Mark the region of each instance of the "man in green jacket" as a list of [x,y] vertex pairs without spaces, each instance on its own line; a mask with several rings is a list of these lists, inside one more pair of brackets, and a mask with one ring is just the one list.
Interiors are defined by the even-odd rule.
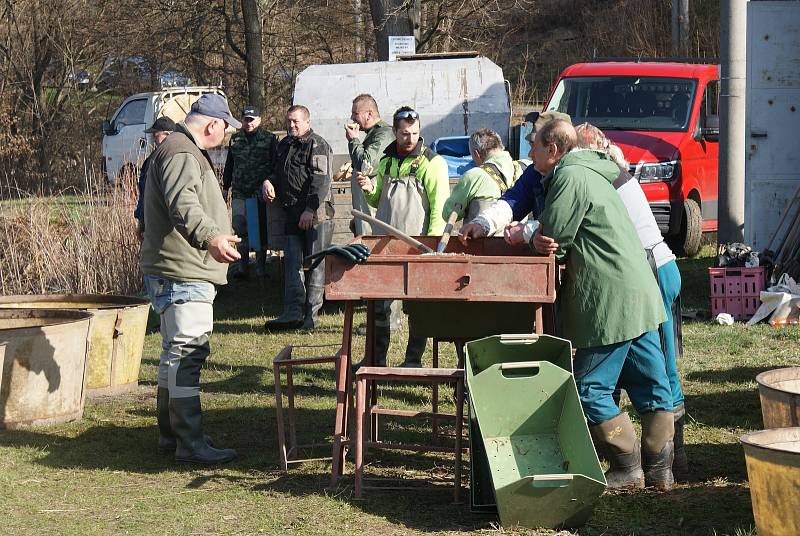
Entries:
[[[352,168],[351,194],[353,208],[369,214],[370,208],[357,182],[357,173],[361,172],[372,178],[376,177],[378,163],[384,150],[395,139],[391,127],[381,119],[376,101],[370,94],[359,94],[352,102],[351,123],[345,125],[345,135],[348,141],[348,149],[351,160]],[[360,220],[354,220],[355,235],[368,235],[372,232],[368,223]],[[365,133],[364,139],[360,140],[360,131]]]
[[[400,107],[393,116],[393,132],[396,139],[386,149],[379,163],[375,182],[366,174],[358,172],[357,181],[370,205],[377,208],[376,218],[389,224],[412,236],[427,235],[440,235],[443,231],[445,223],[441,215],[444,203],[449,193],[448,171],[446,162],[424,145],[424,141],[420,136],[420,119],[416,111],[409,107]],[[390,328],[389,321],[391,300],[376,303],[375,363],[379,366],[385,366],[390,340]],[[410,332],[404,362],[399,366],[410,367],[420,367],[427,339]]]
[[184,122],[178,123],[174,132],[153,152],[148,172],[144,203],[145,231],[140,260],[146,288],[153,307],[161,319],[162,350],[158,374],[157,417],[160,434],[159,451],[174,453],[175,461],[206,464],[227,462],[237,458],[234,450],[212,448],[203,432],[199,387],[200,371],[210,352],[209,341],[213,325],[213,302],[216,294],[215,285],[226,285],[227,264],[240,259],[239,252],[229,244],[241,241],[231,232],[226,205],[206,150],[221,145],[228,125],[239,127],[239,122],[232,117],[225,98],[216,94],[205,94],[193,104]]
[[480,212],[494,204],[515,182],[523,172],[520,166],[505,149],[499,134],[489,128],[480,128],[470,136],[469,145],[471,155],[476,167],[470,169],[462,176],[445,203],[442,214],[443,218],[447,220],[454,208],[458,208],[458,219],[463,219],[467,223],[474,219]]
[[[247,105],[242,112],[242,128],[231,137],[223,175],[223,193],[226,200],[228,191],[232,191],[231,207],[232,211],[232,223],[235,233],[243,239],[238,247],[242,259],[234,265],[237,269],[232,275],[246,275],[251,245],[248,239],[248,228],[246,200],[250,198],[256,198],[261,214],[265,213],[265,206],[260,194],[263,181],[271,175],[276,157],[277,137],[271,132],[261,127],[261,113],[255,106]],[[263,275],[266,251],[262,248],[257,254],[257,274]],[[266,226],[266,221],[261,221],[262,225]]]
[[[553,253],[566,268],[558,296],[558,317],[562,334],[577,348],[574,364],[575,378],[584,411],[595,443],[611,464],[606,478],[610,487],[640,487],[645,484],[668,490],[674,483],[672,470],[674,422],[672,412],[672,396],[657,328],[666,317],[658,287],[625,206],[612,185],[619,169],[606,153],[585,149],[574,149],[577,139],[574,128],[567,121],[555,120],[536,133],[533,150],[533,163],[544,177],[545,207],[540,219],[541,226],[533,238],[533,246],[541,253]],[[620,412],[611,396],[620,377],[628,388],[628,394],[642,419],[642,442],[641,449],[628,415]]]

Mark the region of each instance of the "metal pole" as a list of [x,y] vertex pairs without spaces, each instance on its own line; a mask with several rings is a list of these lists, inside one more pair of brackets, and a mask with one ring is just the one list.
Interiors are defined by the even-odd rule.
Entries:
[[679,0],[672,0],[671,13],[671,36],[672,52],[674,56],[679,56],[680,35],[679,12]]
[[721,67],[720,120],[719,180],[718,243],[741,242],[743,238],[744,218],[745,123],[746,29],[747,0],[721,1],[720,35]]
[[689,0],[679,0],[679,12],[678,16],[679,30],[679,38],[680,54],[688,56],[692,55],[689,50],[690,30]]

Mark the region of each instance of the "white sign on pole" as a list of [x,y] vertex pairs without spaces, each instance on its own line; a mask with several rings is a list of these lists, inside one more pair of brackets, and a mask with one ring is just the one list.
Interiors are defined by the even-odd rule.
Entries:
[[414,36],[388,36],[389,50],[388,61],[395,61],[398,56],[415,54],[416,48],[416,44]]

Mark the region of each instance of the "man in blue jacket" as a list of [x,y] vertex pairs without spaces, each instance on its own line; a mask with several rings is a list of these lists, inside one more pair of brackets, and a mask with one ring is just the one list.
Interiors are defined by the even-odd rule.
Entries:
[[[499,200],[490,207],[482,212],[470,223],[463,226],[460,233],[461,241],[465,242],[470,238],[478,238],[493,235],[503,228],[508,240],[521,243],[526,234],[528,242],[533,234],[533,229],[529,229],[523,224],[515,224],[531,214],[535,220],[544,208],[544,191],[541,183],[542,175],[530,164],[514,185],[501,196]],[[552,111],[540,114],[528,139],[533,148],[532,140],[535,133],[552,120],[560,119],[570,121],[568,114]],[[533,157],[532,150],[528,157]]]

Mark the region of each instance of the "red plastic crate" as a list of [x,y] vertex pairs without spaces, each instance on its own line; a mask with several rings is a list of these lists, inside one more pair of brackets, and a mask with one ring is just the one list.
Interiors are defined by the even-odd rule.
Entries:
[[766,267],[758,267],[752,268],[739,267],[735,268],[709,268],[710,284],[711,310],[712,318],[721,313],[729,313],[737,320],[746,320],[752,317],[760,305],[760,292],[765,288],[766,280]]

